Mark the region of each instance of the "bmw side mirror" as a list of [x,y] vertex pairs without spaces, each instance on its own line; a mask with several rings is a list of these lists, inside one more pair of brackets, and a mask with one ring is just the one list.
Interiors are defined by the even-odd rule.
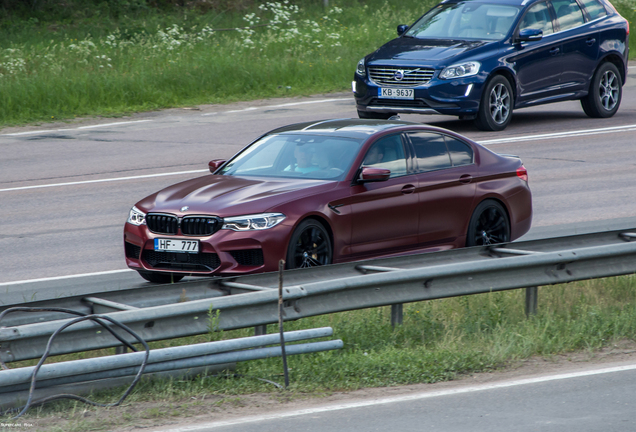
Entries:
[[407,25],[402,24],[397,26],[397,35],[400,36],[404,34],[407,30],[409,26]]
[[523,42],[538,41],[542,39],[543,35],[542,30],[538,29],[527,28],[520,31],[517,40],[519,42]]
[[389,169],[363,167],[360,174],[359,179],[359,183],[378,182],[385,181],[389,179],[391,172]]
[[209,169],[211,173],[213,173],[226,162],[226,160],[220,159],[217,159],[210,161],[208,165],[209,165]]

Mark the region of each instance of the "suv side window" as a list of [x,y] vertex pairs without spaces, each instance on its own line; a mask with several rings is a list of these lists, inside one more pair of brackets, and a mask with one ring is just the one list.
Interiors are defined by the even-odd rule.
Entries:
[[552,19],[546,2],[541,2],[530,7],[522,19],[518,30],[531,29],[536,29],[543,30],[543,36],[554,33]]
[[400,135],[393,135],[382,138],[373,144],[368,151],[363,161],[362,166],[376,168],[389,169],[391,172],[390,178],[401,176],[407,173],[406,159],[403,146],[402,140]]
[[582,12],[576,0],[553,0],[552,4],[557,16],[557,21],[561,30],[565,30],[576,27],[585,23],[585,20]]
[[444,140],[444,136],[439,134],[422,132],[409,133],[409,137],[414,147],[417,164],[418,168],[418,172],[423,172],[449,168],[452,166],[450,157]]
[[606,10],[599,0],[580,0],[586,10],[591,20],[595,20],[602,17],[608,15]]

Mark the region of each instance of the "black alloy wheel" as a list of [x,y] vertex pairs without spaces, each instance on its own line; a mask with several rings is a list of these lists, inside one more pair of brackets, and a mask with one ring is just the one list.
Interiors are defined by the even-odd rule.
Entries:
[[506,211],[500,203],[492,200],[487,200],[480,203],[474,211],[469,224],[466,242],[466,246],[481,246],[509,242],[510,240],[510,225],[508,216]]
[[358,110],[358,115],[360,119],[381,119],[386,120],[395,115],[397,114],[395,113],[386,113],[376,112],[364,111]]
[[584,111],[589,117],[596,118],[607,118],[613,116],[619,108],[622,97],[622,82],[620,74],[617,68],[613,63],[605,62],[599,66],[593,77],[588,95],[580,101]]
[[286,265],[287,269],[304,268],[331,264],[333,252],[330,238],[324,226],[316,220],[310,219],[301,222],[292,235],[288,248]]
[[184,275],[172,273],[153,272],[147,271],[138,271],[139,275],[146,280],[153,283],[164,284],[172,283],[176,283],[183,279]]
[[488,131],[500,131],[505,129],[510,122],[512,116],[513,98],[513,94],[511,86],[508,80],[504,77],[500,75],[496,75],[486,85],[482,94],[479,110],[474,124],[481,130]]

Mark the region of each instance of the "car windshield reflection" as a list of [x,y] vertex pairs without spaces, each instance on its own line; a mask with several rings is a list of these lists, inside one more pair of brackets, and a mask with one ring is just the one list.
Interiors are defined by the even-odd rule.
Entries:
[[503,40],[509,32],[519,11],[518,7],[498,4],[468,2],[448,5],[440,5],[426,14],[407,31],[406,36],[424,39],[448,39]]
[[227,163],[218,174],[234,176],[285,177],[295,178],[341,180],[349,169],[360,148],[362,141],[348,138],[314,135],[298,135],[283,134],[267,136],[252,144]]

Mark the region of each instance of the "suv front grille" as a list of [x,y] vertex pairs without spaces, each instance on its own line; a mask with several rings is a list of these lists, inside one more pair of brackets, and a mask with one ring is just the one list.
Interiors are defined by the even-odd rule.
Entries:
[[[386,85],[408,87],[413,87],[428,83],[433,77],[435,70],[428,68],[400,67],[386,66],[369,66],[369,75],[371,80],[378,85]],[[401,75],[402,79],[398,79]]]

